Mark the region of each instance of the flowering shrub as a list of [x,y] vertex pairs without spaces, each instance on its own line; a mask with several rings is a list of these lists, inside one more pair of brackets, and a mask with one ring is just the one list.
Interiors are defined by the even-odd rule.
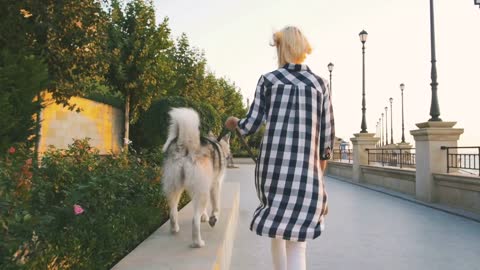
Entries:
[[[142,241],[167,219],[167,204],[161,190],[160,179],[159,154],[137,155],[101,156],[96,149],[90,147],[87,140],[77,140],[66,150],[51,149],[44,155],[40,168],[33,168],[30,152],[20,147],[14,147],[15,151],[10,149],[0,161],[0,269],[107,269],[115,263]],[[184,197],[182,203],[187,202]]]

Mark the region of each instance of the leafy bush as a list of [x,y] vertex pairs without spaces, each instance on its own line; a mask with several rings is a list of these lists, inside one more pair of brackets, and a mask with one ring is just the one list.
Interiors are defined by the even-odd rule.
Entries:
[[190,107],[194,109],[199,113],[201,122],[201,134],[206,135],[210,130],[215,134],[220,134],[222,127],[222,122],[219,115],[212,106],[207,103],[203,103],[190,100],[180,97],[167,97],[156,102],[151,105],[150,109],[140,116],[139,120],[132,128],[132,139],[136,148],[158,149],[166,141],[168,133],[169,119],[168,113],[171,108],[186,107]]
[[[87,139],[74,142],[67,150],[50,149],[43,158],[40,168],[32,168],[32,153],[21,147],[11,148],[7,156],[0,160],[0,215],[0,269],[108,269],[150,234],[167,219],[167,206],[165,198],[162,194],[160,180],[161,168],[157,165],[161,158],[158,153],[139,155],[100,156],[97,150],[90,147]],[[182,198],[182,203],[186,203],[186,198]],[[154,157],[154,161],[149,160]]]
[[[237,151],[232,155],[236,158],[251,158],[251,155],[247,152],[249,151],[245,150],[242,149]],[[254,156],[255,157],[257,158],[259,154],[259,150],[257,148],[253,148],[251,149]]]

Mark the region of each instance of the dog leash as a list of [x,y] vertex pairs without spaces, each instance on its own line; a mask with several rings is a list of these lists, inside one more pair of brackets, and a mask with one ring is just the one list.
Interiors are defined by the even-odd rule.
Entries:
[[246,142],[243,136],[241,135],[240,130],[237,126],[236,131],[236,133],[244,147],[245,147],[250,156],[255,163],[257,163],[257,160],[251,149]]
[[[239,128],[237,127],[235,131],[240,141],[247,151],[251,158],[256,164],[257,160],[251,149],[248,145],[244,138],[241,134]],[[224,127],[221,133],[217,139],[217,141],[220,141],[229,131],[228,129]]]

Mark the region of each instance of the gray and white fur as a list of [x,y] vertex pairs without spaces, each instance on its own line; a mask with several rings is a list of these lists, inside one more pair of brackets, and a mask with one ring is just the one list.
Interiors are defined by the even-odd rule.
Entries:
[[[174,108],[169,113],[171,119],[167,141],[164,145],[163,150],[165,156],[163,170],[163,188],[169,202],[171,232],[176,234],[179,230],[178,219],[178,204],[182,193],[185,189],[192,199],[194,214],[192,222],[192,238],[193,242],[191,246],[197,248],[202,247],[206,244],[202,239],[200,231],[200,222],[209,221],[210,226],[214,226],[219,217],[220,205],[219,197],[226,168],[226,157],[230,155],[229,140],[227,135],[219,141],[213,136],[201,137],[199,129],[200,121],[197,112],[189,108]],[[207,206],[209,200],[212,208],[210,218],[207,213]]]

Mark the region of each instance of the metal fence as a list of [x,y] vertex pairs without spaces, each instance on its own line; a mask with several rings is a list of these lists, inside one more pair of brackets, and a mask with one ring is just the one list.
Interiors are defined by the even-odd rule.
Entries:
[[[442,146],[441,149],[446,150],[447,160],[447,173],[449,173],[451,169],[461,169],[468,170],[467,173],[470,171],[478,171],[478,175],[480,176],[480,146],[464,147],[450,147]],[[467,153],[458,153],[459,150],[469,152]]]
[[415,148],[376,148],[372,149],[365,149],[368,153],[368,164],[373,164],[385,166],[391,166],[403,168],[415,168],[416,164],[415,157]]
[[338,149],[333,151],[333,158],[331,158],[335,161],[338,161],[352,163],[353,159],[353,154],[352,150],[348,149],[340,150],[342,149]]

